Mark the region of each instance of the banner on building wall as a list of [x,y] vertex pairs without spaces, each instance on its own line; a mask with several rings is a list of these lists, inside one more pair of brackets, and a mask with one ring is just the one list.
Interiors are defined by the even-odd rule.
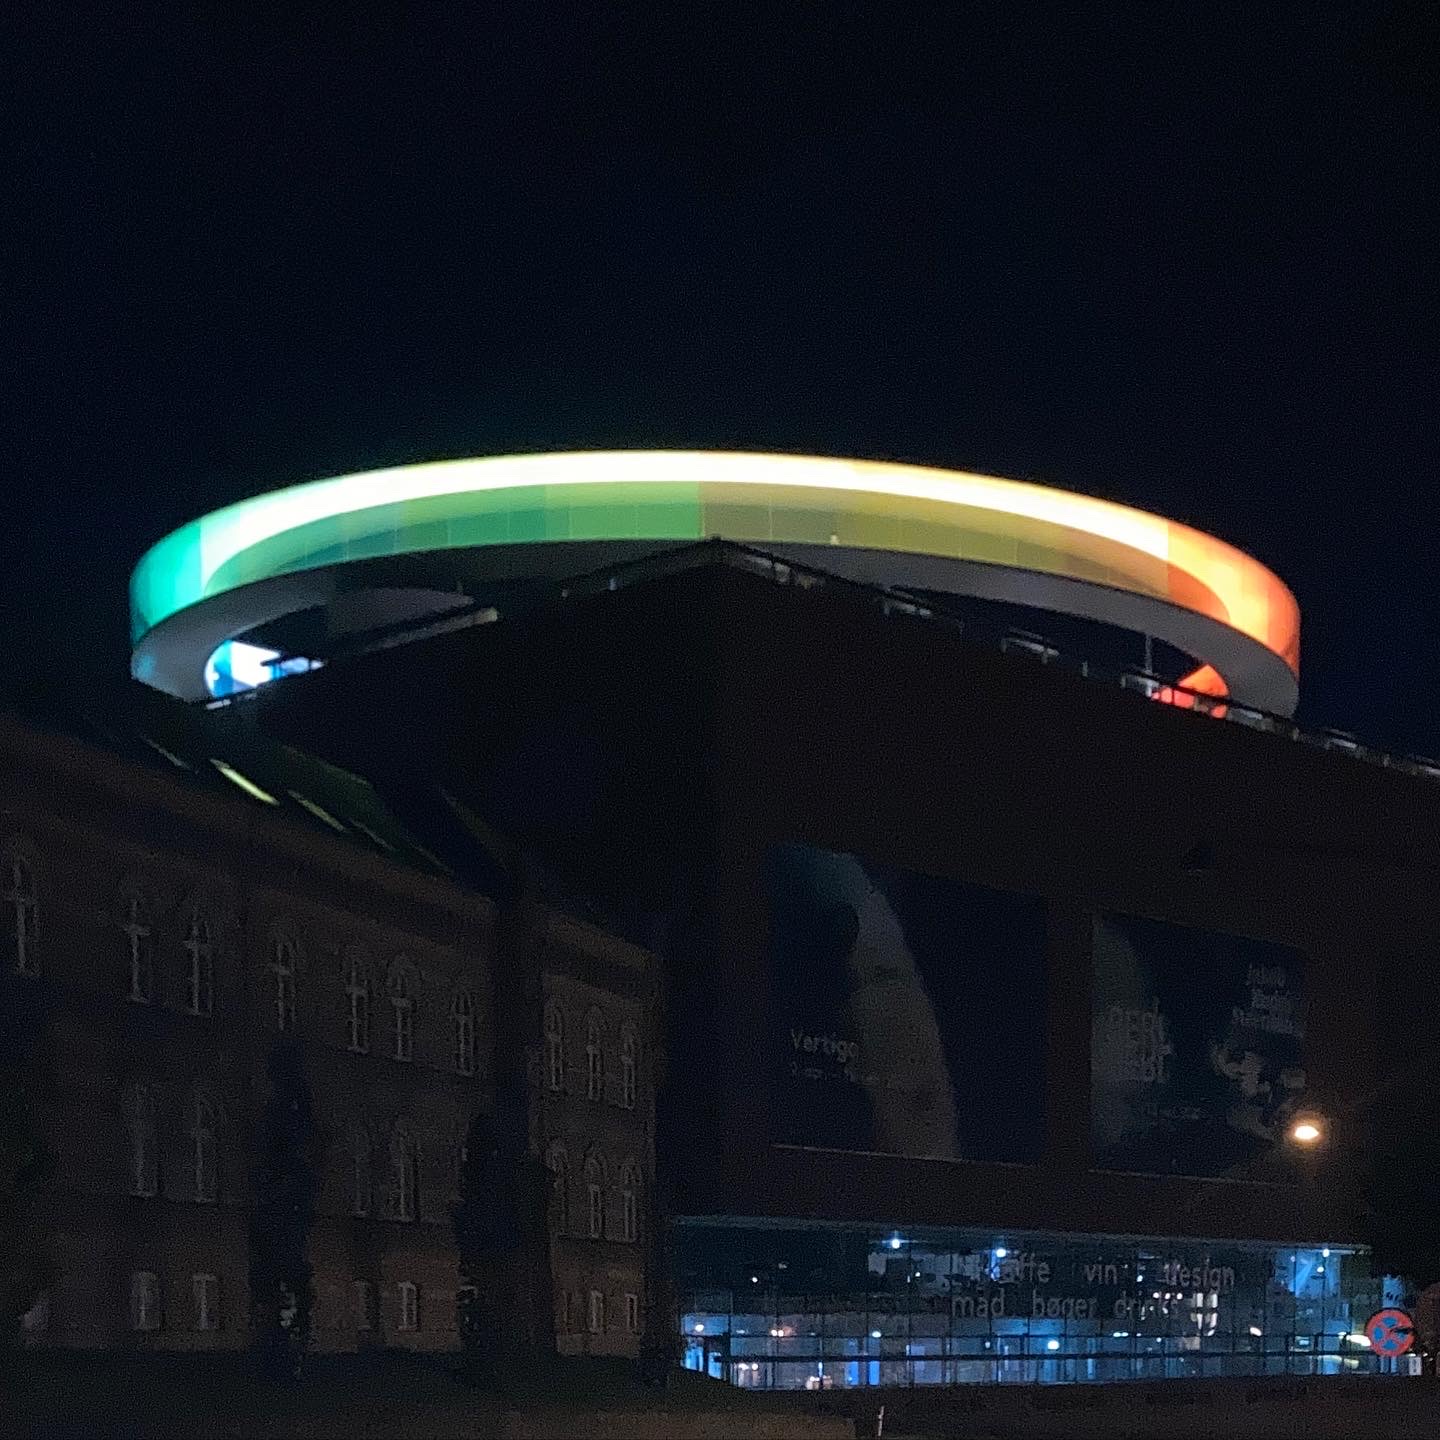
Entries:
[[1304,1092],[1304,955],[1290,947],[1131,916],[1103,913],[1094,921],[1093,966],[1091,1126],[1094,1158],[1103,1168],[1218,1177],[1237,1171],[1284,1139]]
[[1043,1145],[1045,916],[1042,902],[798,844],[773,847],[766,860],[776,1064],[772,1093],[772,1138],[778,1143],[936,1158],[1023,1161],[1038,1159]]

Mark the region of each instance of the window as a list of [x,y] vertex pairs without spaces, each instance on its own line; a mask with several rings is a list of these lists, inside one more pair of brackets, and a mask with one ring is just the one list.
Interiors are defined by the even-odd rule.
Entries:
[[409,974],[404,968],[396,967],[392,972],[389,985],[389,991],[393,1017],[392,1048],[393,1057],[398,1061],[409,1062],[413,1055],[413,1001],[411,980]]
[[196,1331],[213,1331],[219,1328],[219,1280],[214,1274],[193,1274],[192,1279],[193,1323]]
[[469,1329],[472,1323],[478,1323],[476,1307],[479,1293],[475,1285],[462,1278],[455,1292],[457,1328],[463,1333]]
[[633,1160],[626,1164],[622,1176],[621,1186],[622,1194],[622,1240],[633,1243],[638,1239],[638,1168]]
[[416,1217],[416,1153],[414,1141],[405,1127],[399,1126],[392,1135],[390,1149],[391,1182],[390,1187],[390,1218],[400,1221],[413,1221]]
[[197,1096],[195,1101],[192,1134],[194,1169],[194,1198],[199,1203],[215,1202],[218,1192],[218,1171],[215,1123],[213,1108],[205,1098]]
[[126,1115],[129,1143],[129,1193],[134,1196],[154,1197],[158,1190],[158,1147],[153,1094],[147,1087],[135,1086],[127,1094]]
[[628,1332],[634,1334],[640,1331],[639,1301],[638,1293],[628,1292],[624,1296],[625,1306],[626,1328]]
[[129,998],[138,1003],[152,1003],[154,987],[154,961],[151,929],[140,897],[131,895],[125,904],[125,918],[120,927],[124,936],[128,972]]
[[130,1279],[130,1317],[132,1331],[153,1331],[160,1328],[160,1297],[158,1277],[154,1272],[142,1271],[132,1273]]
[[545,1008],[545,1039],[547,1082],[551,1092],[563,1091],[565,1076],[563,1018],[558,1006],[553,1002]]
[[602,1022],[598,1012],[592,1012],[587,1019],[586,1052],[586,1094],[589,1101],[600,1101],[603,1097],[603,1052],[602,1047],[603,1031]]
[[637,1089],[636,1039],[633,1029],[627,1026],[622,1032],[621,1043],[621,1102],[624,1109],[633,1109],[636,1103]]
[[356,1331],[371,1331],[374,1327],[374,1319],[375,1293],[373,1283],[367,1280],[357,1280],[353,1282],[352,1290],[354,1314],[353,1318]]
[[3,854],[0,897],[3,902],[3,925],[9,964],[15,974],[35,977],[39,972],[37,940],[38,908],[33,873],[26,861],[18,852],[11,850]]
[[567,1155],[564,1146],[557,1142],[552,1144],[547,1152],[546,1163],[551,1175],[550,1213],[552,1234],[559,1236],[568,1235],[570,1228],[568,1188],[569,1184]]
[[348,1003],[347,1024],[347,1046],[351,1052],[363,1054],[368,1053],[370,1048],[370,993],[364,962],[360,956],[351,956],[346,981],[346,991]]
[[475,1023],[473,998],[468,990],[463,989],[457,992],[452,1003],[452,1018],[454,1049],[453,1061],[456,1072],[465,1076],[473,1075],[475,1068]]
[[591,1334],[603,1334],[605,1327],[605,1304],[603,1291],[593,1288],[589,1293],[587,1328]]
[[277,1028],[282,1032],[294,1031],[296,1023],[296,948],[293,941],[285,936],[277,936],[272,941],[271,958],[269,967],[272,977]]
[[186,1006],[190,1014],[206,1017],[212,1013],[213,1002],[214,949],[211,927],[205,916],[195,909],[190,916],[188,931],[184,946],[188,959]]
[[371,1145],[369,1133],[363,1125],[357,1124],[351,1127],[349,1137],[350,1185],[350,1208],[352,1216],[363,1217],[370,1215],[371,1203]]
[[416,1331],[418,1327],[418,1286],[412,1281],[401,1281],[398,1286],[399,1298],[399,1317],[398,1328],[402,1331]]
[[603,1239],[605,1224],[605,1199],[604,1190],[606,1179],[604,1161],[598,1154],[592,1153],[587,1160],[585,1169],[587,1193],[587,1233],[590,1239]]

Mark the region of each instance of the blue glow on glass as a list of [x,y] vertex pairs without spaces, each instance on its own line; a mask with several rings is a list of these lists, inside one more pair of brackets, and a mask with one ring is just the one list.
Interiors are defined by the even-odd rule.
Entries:
[[210,694],[217,698],[223,698],[265,685],[282,676],[301,673],[320,668],[323,662],[302,657],[293,657],[282,660],[278,651],[237,640],[227,640],[216,648],[205,664],[205,681]]

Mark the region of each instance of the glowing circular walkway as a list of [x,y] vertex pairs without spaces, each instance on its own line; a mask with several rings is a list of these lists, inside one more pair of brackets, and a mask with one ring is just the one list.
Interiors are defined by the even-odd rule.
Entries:
[[130,582],[135,677],[188,699],[207,697],[206,665],[221,643],[266,623],[367,588],[382,595],[454,591],[457,584],[566,575],[712,535],[747,543],[863,581],[986,597],[1111,623],[1165,641],[1202,662],[1187,684],[1288,715],[1297,695],[1299,614],[1292,594],[1273,573],[1231,545],[1173,521],[1113,503],[1028,483],[909,465],[814,457],[716,452],[639,451],[535,454],[426,463],[311,482],[243,501],[186,524],[144,554]]

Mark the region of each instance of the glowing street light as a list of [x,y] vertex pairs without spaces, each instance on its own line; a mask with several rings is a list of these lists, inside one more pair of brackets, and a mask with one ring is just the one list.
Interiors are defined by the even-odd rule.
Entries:
[[1323,1130],[1315,1117],[1301,1117],[1295,1122],[1290,1131],[1290,1138],[1296,1143],[1307,1146],[1315,1145],[1323,1139]]

